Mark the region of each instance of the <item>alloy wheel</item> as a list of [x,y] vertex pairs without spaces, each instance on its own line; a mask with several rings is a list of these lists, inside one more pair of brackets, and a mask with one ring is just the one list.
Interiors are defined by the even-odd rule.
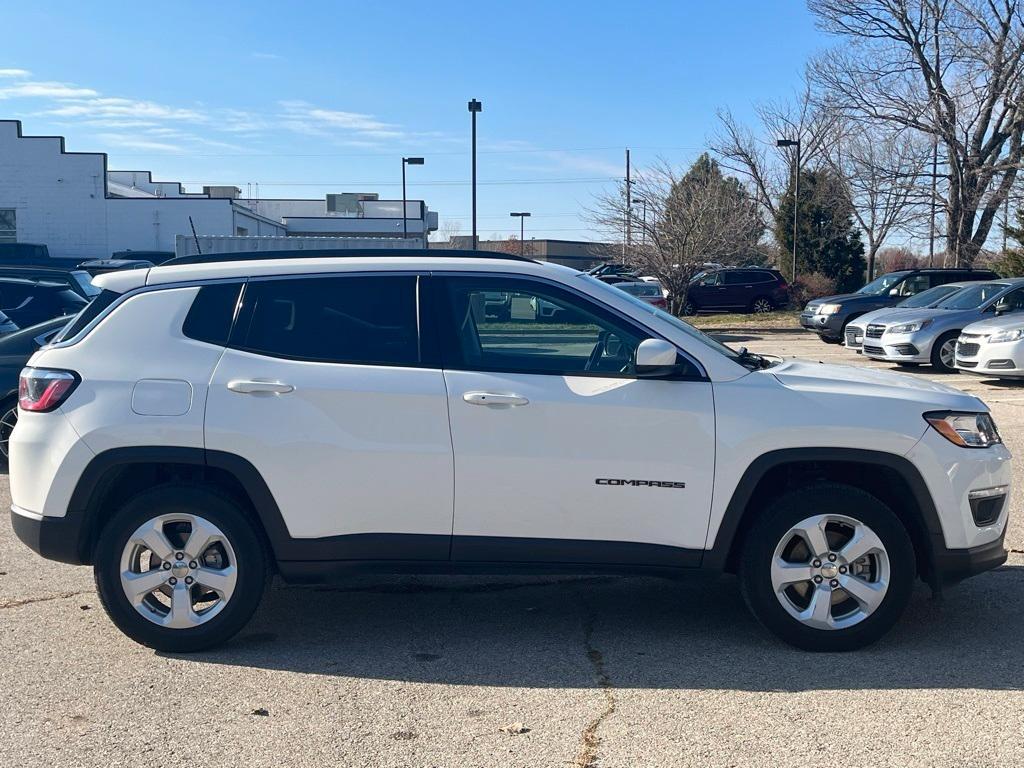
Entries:
[[155,624],[174,629],[187,629],[204,624],[220,613],[231,599],[237,580],[237,563],[234,550],[224,533],[214,524],[199,516],[184,513],[159,515],[143,524],[131,535],[123,548],[120,567],[120,582],[125,595],[138,613]]
[[776,598],[789,614],[804,625],[821,630],[845,629],[860,623],[873,614],[882,603],[888,590],[890,578],[890,562],[885,546],[877,534],[861,521],[844,515],[826,514],[809,517],[796,524],[781,538],[772,557],[770,578]]
[[954,338],[943,343],[939,351],[939,358],[943,366],[949,370],[953,370],[955,365],[955,361],[956,339]]
[[773,309],[771,302],[766,299],[762,298],[756,300],[753,304],[752,309],[754,313],[761,314],[771,312]]
[[18,413],[17,406],[7,410],[0,418],[0,454],[6,459],[9,455],[9,444],[10,438],[18,419]]

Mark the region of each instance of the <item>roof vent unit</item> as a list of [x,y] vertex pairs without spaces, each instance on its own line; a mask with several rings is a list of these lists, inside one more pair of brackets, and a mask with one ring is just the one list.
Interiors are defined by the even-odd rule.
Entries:
[[239,199],[241,192],[239,188],[232,186],[207,186],[203,185],[203,193],[211,198],[230,199]]
[[374,201],[378,200],[378,194],[374,193],[342,193],[338,194],[326,194],[326,205],[328,213],[339,213],[355,215],[359,215],[361,210],[359,203],[366,201]]

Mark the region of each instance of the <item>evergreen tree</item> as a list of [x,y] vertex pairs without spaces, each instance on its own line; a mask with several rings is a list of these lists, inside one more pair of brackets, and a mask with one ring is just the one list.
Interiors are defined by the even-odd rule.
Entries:
[[1003,277],[1015,277],[1024,276],[1024,237],[1024,209],[1018,209],[1015,215],[1017,226],[1006,225],[1006,235],[1016,243],[1017,247],[1007,249],[993,265],[994,269]]
[[[852,204],[844,185],[834,172],[824,170],[802,171],[800,175],[799,204],[797,223],[797,277],[814,273],[822,274],[834,282],[838,291],[845,292],[856,290],[863,284],[865,271],[864,248],[859,231],[855,228]],[[794,202],[792,180],[778,205],[775,226],[776,239],[784,253],[791,254],[793,246],[793,216]],[[783,256],[780,266],[786,277],[792,280],[792,258]]]

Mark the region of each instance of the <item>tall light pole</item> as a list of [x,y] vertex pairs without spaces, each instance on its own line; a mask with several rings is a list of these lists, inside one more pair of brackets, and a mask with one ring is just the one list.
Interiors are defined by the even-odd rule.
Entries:
[[646,245],[647,234],[646,227],[647,199],[643,198],[633,198],[633,202],[642,204],[642,244]]
[[795,147],[794,186],[793,234],[792,253],[792,267],[791,282],[796,280],[797,247],[798,229],[799,182],[800,166],[800,155],[801,145],[799,139],[792,140],[788,139],[780,139],[776,141],[777,147]]
[[424,158],[420,157],[402,157],[402,197],[403,239],[407,239],[407,212],[406,189],[406,165],[424,165]]
[[531,212],[511,212],[510,217],[518,217],[520,220],[521,233],[520,238],[520,255],[521,257],[525,256],[524,225],[525,218],[531,216]]
[[477,151],[476,122],[477,114],[482,111],[482,103],[475,99],[468,101],[468,110],[471,114],[472,152],[472,227],[473,249],[478,249],[477,218]]

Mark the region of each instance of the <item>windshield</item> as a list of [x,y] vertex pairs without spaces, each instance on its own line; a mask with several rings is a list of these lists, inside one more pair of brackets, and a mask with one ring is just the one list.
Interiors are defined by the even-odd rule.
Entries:
[[1007,284],[999,283],[977,283],[967,287],[939,302],[935,308],[947,310],[975,309],[1007,288]]
[[90,298],[94,297],[100,293],[101,289],[92,284],[90,274],[84,271],[75,271],[70,274],[85,295]]
[[905,308],[915,308],[930,307],[954,293],[961,290],[963,286],[951,284],[936,286],[916,294],[900,302],[896,307]]
[[668,313],[621,290],[615,286],[611,286],[585,273],[581,273],[580,278],[586,281],[589,285],[598,287],[602,291],[621,298],[625,298],[641,311],[655,316],[669,323],[695,340],[733,360],[737,360],[740,356],[736,351],[712,338],[691,325]]
[[908,271],[890,273],[877,278],[861,288],[855,293],[866,295],[882,295],[888,292],[894,286],[909,274]]

